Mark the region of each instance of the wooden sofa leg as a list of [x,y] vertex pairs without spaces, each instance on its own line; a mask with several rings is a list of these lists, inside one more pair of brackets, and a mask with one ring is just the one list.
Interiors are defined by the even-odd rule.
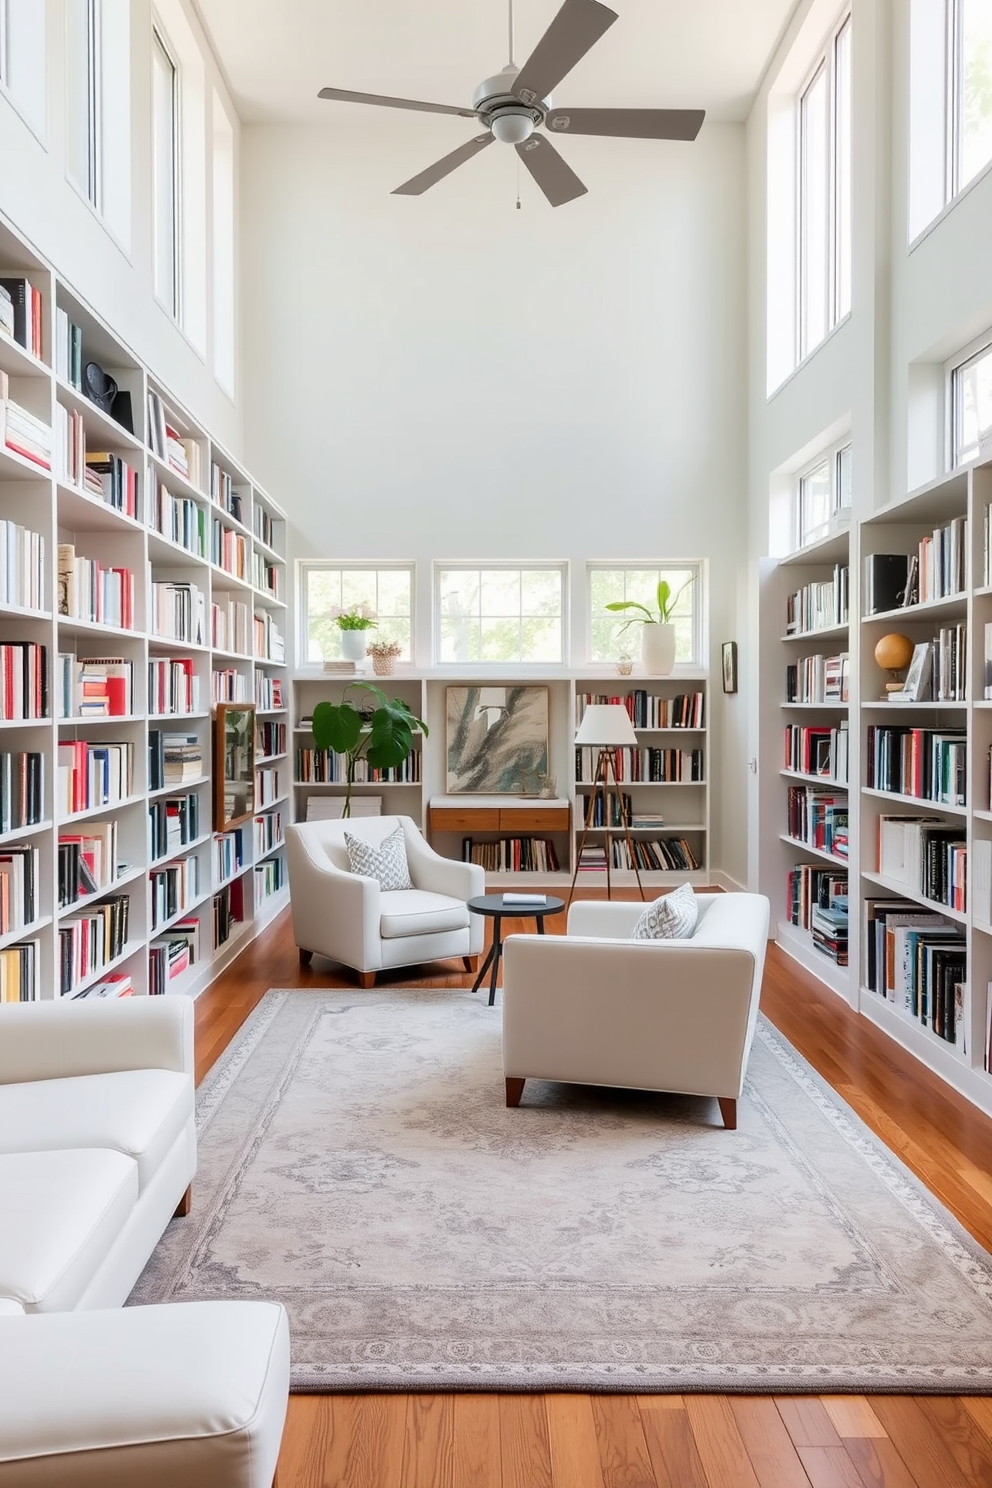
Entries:
[[718,1101],[725,1128],[731,1130],[737,1130],[737,1099],[720,1097]]
[[299,964],[303,967],[309,966],[313,958],[313,951],[301,948],[299,950]]
[[192,1186],[189,1185],[181,1198],[177,1207],[174,1212],[174,1217],[187,1217],[191,1211],[192,1203]]
[[506,1095],[506,1104],[507,1108],[519,1106],[525,1084],[525,1078],[509,1077],[505,1079]]
[[360,987],[365,990],[372,989],[375,983],[376,971],[359,971],[357,974]]
[[474,973],[478,971],[480,959],[479,955],[467,955],[462,958],[464,968],[467,972]]

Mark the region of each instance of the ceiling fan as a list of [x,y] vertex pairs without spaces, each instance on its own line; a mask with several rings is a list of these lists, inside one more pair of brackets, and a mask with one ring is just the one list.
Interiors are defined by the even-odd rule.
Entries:
[[328,88],[320,89],[319,98],[452,115],[480,121],[486,130],[395,189],[393,194],[420,195],[496,140],[514,146],[521,160],[553,208],[586,194],[587,189],[545,135],[533,132],[542,125],[550,132],[627,138],[695,140],[704,118],[704,110],[672,109],[552,108],[551,92],[613,24],[618,15],[598,0],[565,0],[522,69],[513,62],[513,0],[509,0],[510,62],[501,72],[479,84],[469,108]]

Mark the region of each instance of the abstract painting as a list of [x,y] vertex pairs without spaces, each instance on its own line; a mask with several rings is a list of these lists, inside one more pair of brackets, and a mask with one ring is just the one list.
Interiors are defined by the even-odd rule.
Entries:
[[548,688],[535,686],[503,687],[449,686],[446,694],[447,791],[451,793],[536,794],[548,769],[549,712]]

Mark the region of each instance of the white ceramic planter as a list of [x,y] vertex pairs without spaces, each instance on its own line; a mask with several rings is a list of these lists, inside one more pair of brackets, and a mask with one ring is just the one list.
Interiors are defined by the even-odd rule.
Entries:
[[341,653],[343,658],[357,662],[361,661],[366,655],[368,632],[364,630],[341,630]]
[[651,622],[642,624],[641,628],[642,634],[641,657],[644,668],[649,675],[658,676],[667,676],[672,672],[675,663],[676,641],[674,625]]

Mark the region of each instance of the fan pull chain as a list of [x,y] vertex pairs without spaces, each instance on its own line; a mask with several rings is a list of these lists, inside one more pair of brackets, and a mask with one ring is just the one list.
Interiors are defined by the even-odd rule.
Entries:
[[520,186],[520,158],[517,154],[516,165],[516,209],[521,211]]

